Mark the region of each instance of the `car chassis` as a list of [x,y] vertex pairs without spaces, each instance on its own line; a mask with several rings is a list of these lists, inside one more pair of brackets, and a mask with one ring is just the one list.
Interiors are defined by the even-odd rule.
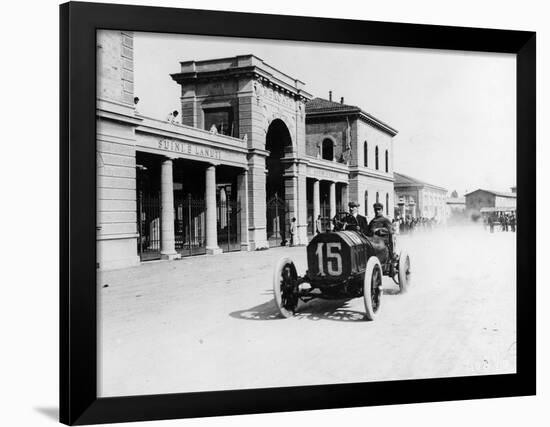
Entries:
[[308,268],[303,277],[299,276],[293,260],[288,257],[282,257],[275,266],[273,273],[273,289],[276,303],[282,317],[291,317],[296,313],[299,302],[306,303],[314,299],[325,299],[330,300],[363,297],[365,308],[365,319],[374,320],[380,309],[382,293],[382,276],[390,276],[399,287],[401,293],[406,291],[411,281],[410,257],[404,249],[398,255],[394,253],[395,244],[391,235],[383,231],[372,236],[367,236],[356,230],[341,231],[320,233],[311,240],[307,247],[308,261]]

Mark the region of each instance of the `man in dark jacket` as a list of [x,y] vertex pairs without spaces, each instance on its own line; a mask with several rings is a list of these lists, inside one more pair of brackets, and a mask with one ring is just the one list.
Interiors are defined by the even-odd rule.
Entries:
[[[390,257],[394,255],[393,238],[393,229],[391,221],[387,218],[386,218],[382,212],[384,211],[384,204],[376,202],[372,207],[374,208],[374,217],[369,224],[367,231],[367,236],[371,237],[372,242],[376,244],[377,241],[383,241],[389,252],[387,253]],[[376,232],[381,229],[385,230],[387,234],[383,235],[378,235]]]
[[382,228],[387,230],[389,235],[393,234],[392,233],[392,224],[390,220],[383,215],[383,205],[380,203],[376,203],[373,205],[375,216],[371,221],[368,226],[367,235],[372,237],[377,230]]
[[366,217],[359,214],[358,211],[359,205],[356,201],[352,201],[348,203],[350,213],[344,217],[342,221],[344,224],[344,230],[354,230],[359,231],[365,234],[367,233],[368,226],[368,222]]

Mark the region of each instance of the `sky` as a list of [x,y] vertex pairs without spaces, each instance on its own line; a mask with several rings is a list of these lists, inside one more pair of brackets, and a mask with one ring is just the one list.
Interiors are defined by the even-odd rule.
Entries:
[[346,104],[355,105],[398,130],[394,140],[394,170],[461,194],[481,188],[508,192],[516,183],[516,57],[511,54],[467,52],[288,41],[144,33],[135,33],[134,44],[135,95],[140,97],[139,112],[147,116],[165,118],[170,111],[180,108],[180,86],[172,80],[169,74],[179,72],[179,61],[212,59],[252,53],[279,70],[306,83],[305,90],[315,97],[328,98],[328,92],[332,89],[334,101],[344,97]]

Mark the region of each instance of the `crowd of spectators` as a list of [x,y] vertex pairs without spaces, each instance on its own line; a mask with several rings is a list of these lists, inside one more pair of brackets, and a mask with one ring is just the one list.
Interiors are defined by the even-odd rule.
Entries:
[[490,232],[493,233],[496,228],[502,231],[509,232],[507,231],[515,232],[516,230],[517,220],[515,212],[505,213],[494,213],[484,218],[484,225],[486,229],[488,227]]
[[430,218],[424,217],[413,217],[407,214],[405,217],[398,215],[392,221],[395,234],[410,234],[416,231],[421,230],[430,230],[437,227],[439,225],[439,221],[434,217]]

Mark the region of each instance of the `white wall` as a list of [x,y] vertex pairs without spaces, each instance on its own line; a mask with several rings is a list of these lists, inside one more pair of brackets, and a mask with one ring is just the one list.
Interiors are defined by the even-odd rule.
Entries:
[[[2,210],[3,237],[10,245],[2,245],[2,291],[3,307],[0,311],[4,349],[2,353],[2,424],[10,427],[56,425],[54,418],[58,401],[58,227],[58,1],[30,0],[23,2],[3,2],[2,13],[6,18],[2,27],[3,63],[12,65],[2,67],[2,101],[0,105],[5,133],[2,148],[3,166],[0,170],[3,186],[3,200],[9,208]],[[254,0],[155,0],[155,5],[387,21],[532,30],[538,31],[538,135],[541,141],[548,140],[548,111],[543,111],[549,100],[548,66],[550,31],[545,3],[533,0],[519,2],[466,0],[449,2],[431,0],[379,2],[355,2],[348,0],[333,2],[301,2],[286,0],[265,3]],[[529,424],[540,425],[548,418],[550,358],[549,334],[550,310],[542,310],[542,304],[550,299],[549,286],[538,286],[538,324],[539,396],[535,397],[336,410],[146,423],[142,426],[209,426],[240,427],[364,425],[444,427],[490,425],[505,427]],[[538,226],[538,264],[548,256],[549,228]],[[549,210],[549,198],[543,196],[546,186],[538,184],[538,219]],[[538,166],[548,164],[550,145],[540,144],[537,153]],[[550,182],[550,168],[537,167],[539,181]],[[153,1],[119,1],[150,5]]]

